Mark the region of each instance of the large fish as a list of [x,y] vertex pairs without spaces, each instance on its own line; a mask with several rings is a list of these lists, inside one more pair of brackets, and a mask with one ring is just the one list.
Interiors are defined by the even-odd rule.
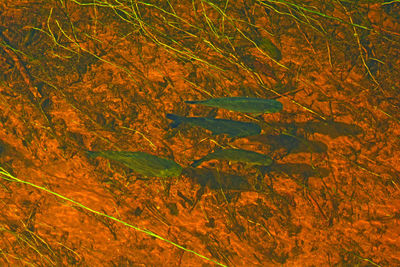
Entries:
[[209,154],[202,158],[193,162],[192,167],[197,167],[203,162],[208,161],[213,159],[226,160],[236,162],[242,162],[247,163],[253,165],[267,166],[271,164],[273,160],[269,156],[255,152],[246,150],[238,149],[221,149]]
[[159,177],[163,178],[170,177],[175,177],[180,175],[182,171],[182,167],[178,164],[170,159],[161,158],[157,156],[143,152],[116,151],[87,151],[88,155],[94,158],[100,156],[109,159],[117,161],[125,165],[136,172],[147,177]]
[[186,103],[191,104],[199,104],[212,107],[228,109],[229,110],[242,112],[247,113],[253,113],[257,114],[270,113],[280,112],[283,108],[282,103],[276,100],[270,99],[257,98],[241,97],[223,97],[221,98],[215,98],[206,100],[192,101],[185,101]]
[[243,137],[260,134],[261,130],[261,127],[254,123],[244,122],[231,120],[200,117],[186,117],[180,116],[173,114],[167,114],[166,117],[174,121],[170,126],[173,128],[175,128],[182,123],[186,123],[193,126],[198,126],[206,129],[211,131],[214,135],[221,134],[226,134],[232,137]]

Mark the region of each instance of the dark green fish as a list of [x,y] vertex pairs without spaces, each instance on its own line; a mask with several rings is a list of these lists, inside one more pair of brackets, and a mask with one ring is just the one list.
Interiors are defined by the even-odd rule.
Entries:
[[208,161],[213,159],[226,160],[236,162],[242,162],[254,165],[268,166],[272,163],[272,159],[269,156],[255,152],[246,150],[238,149],[221,149],[209,154],[202,158],[193,162],[192,167],[197,167],[203,162]]
[[255,40],[258,47],[264,51],[272,58],[277,61],[280,61],[282,58],[281,52],[268,38],[265,37]]
[[228,109],[229,110],[242,112],[247,113],[254,113],[258,114],[279,112],[283,109],[282,103],[276,100],[270,99],[255,98],[243,97],[224,97],[220,98],[215,98],[207,100],[193,101],[185,101],[186,103],[191,104],[199,104],[212,107]]
[[170,177],[175,177],[180,175],[182,171],[182,167],[174,161],[156,156],[143,152],[116,151],[87,151],[88,155],[94,158],[100,156],[109,159],[117,161],[125,165],[133,170],[138,173],[147,177],[159,177],[163,178]]
[[211,131],[213,135],[222,134],[226,134],[231,137],[243,137],[260,134],[261,130],[261,127],[254,123],[244,122],[231,120],[221,119],[217,119],[201,117],[184,117],[172,114],[167,114],[166,117],[174,121],[170,126],[173,128],[175,128],[182,123],[186,123],[194,126],[198,126],[206,129]]

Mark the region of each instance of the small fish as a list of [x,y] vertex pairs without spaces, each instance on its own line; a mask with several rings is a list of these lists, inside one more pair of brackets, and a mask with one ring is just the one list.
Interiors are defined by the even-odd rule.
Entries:
[[159,177],[163,178],[170,177],[175,177],[180,175],[182,171],[182,167],[175,162],[169,159],[161,158],[157,156],[143,152],[116,151],[87,151],[88,155],[94,158],[100,156],[109,159],[114,160],[123,164],[130,168],[136,172],[147,177]]
[[272,58],[277,61],[280,61],[282,58],[281,52],[268,38],[264,37],[263,38],[257,39],[256,42],[257,46],[264,51]]
[[209,154],[202,158],[193,162],[191,166],[195,167],[199,166],[202,162],[208,161],[213,159],[226,160],[237,162],[242,162],[254,165],[268,166],[272,163],[272,159],[269,156],[255,152],[246,150],[238,149],[221,149]]
[[222,119],[217,119],[201,117],[186,117],[180,116],[173,114],[167,114],[166,117],[174,121],[170,126],[174,129],[182,123],[186,123],[194,126],[198,126],[206,129],[211,131],[213,135],[222,134],[226,134],[231,137],[243,137],[260,134],[262,128],[257,124],[253,123],[230,120]]
[[206,100],[194,101],[185,101],[186,103],[191,104],[199,104],[212,107],[228,109],[229,110],[242,112],[247,113],[252,113],[259,114],[280,112],[283,108],[282,103],[276,100],[270,99],[257,98],[243,97],[223,97],[219,98],[215,98]]

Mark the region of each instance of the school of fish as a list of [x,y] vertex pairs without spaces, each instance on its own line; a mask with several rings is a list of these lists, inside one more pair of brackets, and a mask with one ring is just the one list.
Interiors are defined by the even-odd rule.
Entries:
[[[123,164],[137,173],[146,177],[157,177],[161,178],[176,177],[180,175],[183,169],[181,165],[172,160],[156,156],[145,152],[115,151],[87,151],[88,156],[94,158],[98,156],[119,162]],[[246,122],[224,119],[220,119],[204,117],[188,117],[171,114],[166,114],[166,117],[172,121],[170,127],[175,128],[182,124],[203,128],[210,131],[214,135],[226,134],[229,137],[238,138],[259,135],[261,132],[261,128],[257,123]],[[188,104],[197,104],[217,108],[221,108],[233,111],[256,114],[273,113],[282,111],[283,106],[279,101],[270,99],[239,97],[222,97],[205,100],[195,101],[184,101]],[[199,167],[203,162],[215,159],[218,160],[225,160],[231,162],[241,162],[250,165],[268,166],[272,163],[272,159],[267,155],[248,150],[228,148],[215,151],[193,162],[191,167]]]

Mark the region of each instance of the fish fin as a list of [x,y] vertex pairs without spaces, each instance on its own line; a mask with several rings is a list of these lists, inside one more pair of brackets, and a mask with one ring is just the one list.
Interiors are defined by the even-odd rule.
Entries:
[[167,115],[166,113],[166,117],[171,120],[173,120],[173,121],[170,125],[171,128],[175,128],[179,126],[184,121],[184,117],[183,117],[173,114],[168,113]]
[[200,101],[185,101],[185,103],[190,104],[195,104],[199,102]]

